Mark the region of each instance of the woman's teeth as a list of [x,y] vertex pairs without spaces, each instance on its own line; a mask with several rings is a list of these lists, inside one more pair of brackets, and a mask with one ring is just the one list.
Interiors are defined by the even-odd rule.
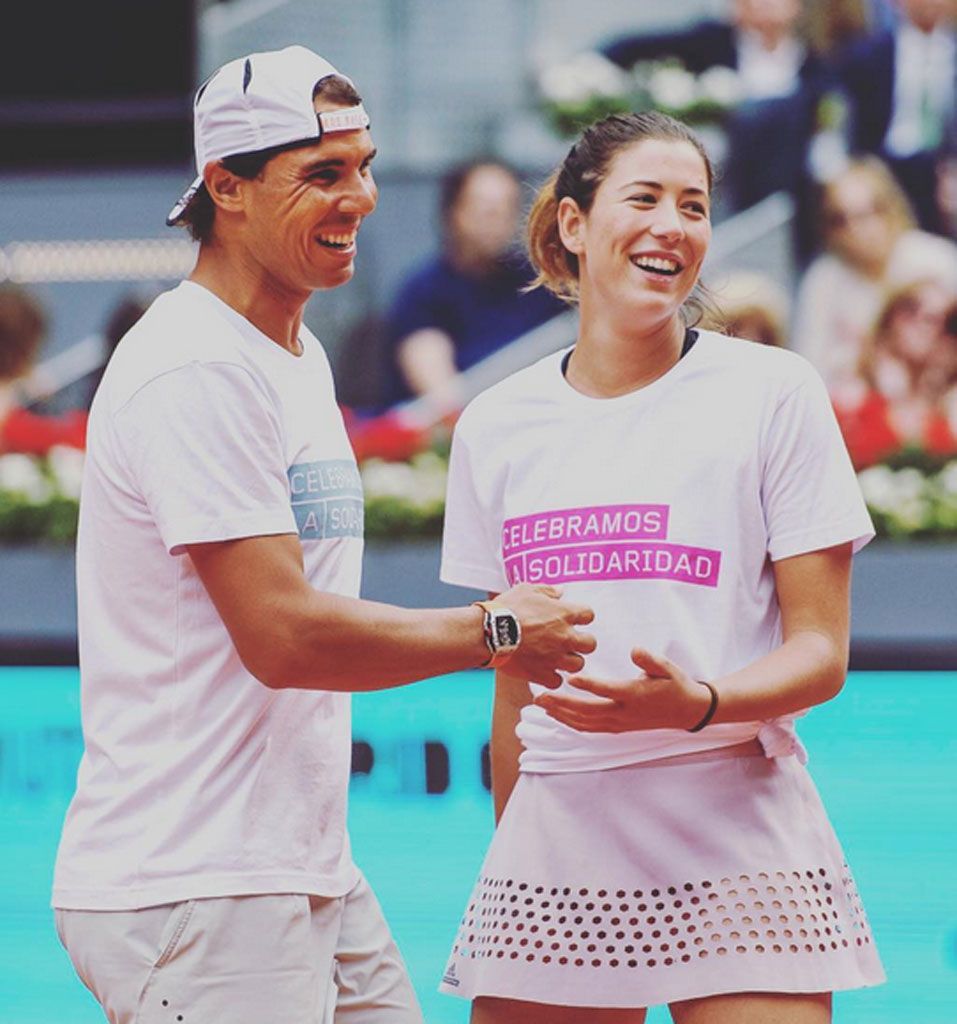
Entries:
[[676,274],[681,270],[681,266],[677,261],[663,258],[651,257],[636,257],[632,259],[634,265],[641,269],[671,275]]

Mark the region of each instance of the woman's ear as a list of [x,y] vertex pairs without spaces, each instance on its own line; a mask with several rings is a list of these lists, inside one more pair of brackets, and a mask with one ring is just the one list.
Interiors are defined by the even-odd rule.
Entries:
[[221,209],[230,212],[237,212],[242,210],[245,198],[245,187],[247,180],[235,175],[219,162],[210,162],[204,169],[204,184],[213,202]]
[[584,242],[583,238],[585,218],[576,201],[569,197],[563,197],[559,203],[557,214],[557,221],[559,233],[562,243],[569,252],[577,256],[581,255],[584,250]]

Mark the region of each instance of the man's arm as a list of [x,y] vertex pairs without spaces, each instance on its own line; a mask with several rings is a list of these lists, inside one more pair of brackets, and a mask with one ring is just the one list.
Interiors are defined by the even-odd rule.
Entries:
[[[380,689],[482,665],[489,657],[483,634],[484,613],[477,607],[425,610],[411,609],[320,592],[310,586],[303,573],[300,543],[292,534],[188,545],[188,554],[224,622],[241,660],[252,675],[271,688],[305,688],[348,691]],[[522,643],[509,661],[510,671],[548,686],[559,685],[557,670],[578,671],[583,666],[582,654],[594,649],[595,639],[574,629],[592,620],[591,610],[558,601],[553,590],[523,584],[503,594],[500,602],[514,611],[521,625]]]

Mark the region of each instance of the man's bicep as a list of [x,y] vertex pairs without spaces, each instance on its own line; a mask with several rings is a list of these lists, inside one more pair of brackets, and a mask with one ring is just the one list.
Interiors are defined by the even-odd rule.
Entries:
[[306,601],[311,590],[304,576],[301,549],[298,537],[292,533],[186,545],[186,551],[202,583],[219,613],[242,660],[251,673],[267,682],[269,660],[282,643],[282,636],[290,627],[290,618],[297,605]]

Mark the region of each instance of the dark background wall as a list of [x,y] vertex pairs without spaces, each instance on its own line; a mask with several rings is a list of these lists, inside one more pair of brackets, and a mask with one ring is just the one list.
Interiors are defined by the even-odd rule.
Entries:
[[61,164],[134,164],[183,161],[191,149],[190,104],[196,78],[196,0],[87,0],[81,3],[26,3],[8,11],[0,35],[0,167],[31,167]]

